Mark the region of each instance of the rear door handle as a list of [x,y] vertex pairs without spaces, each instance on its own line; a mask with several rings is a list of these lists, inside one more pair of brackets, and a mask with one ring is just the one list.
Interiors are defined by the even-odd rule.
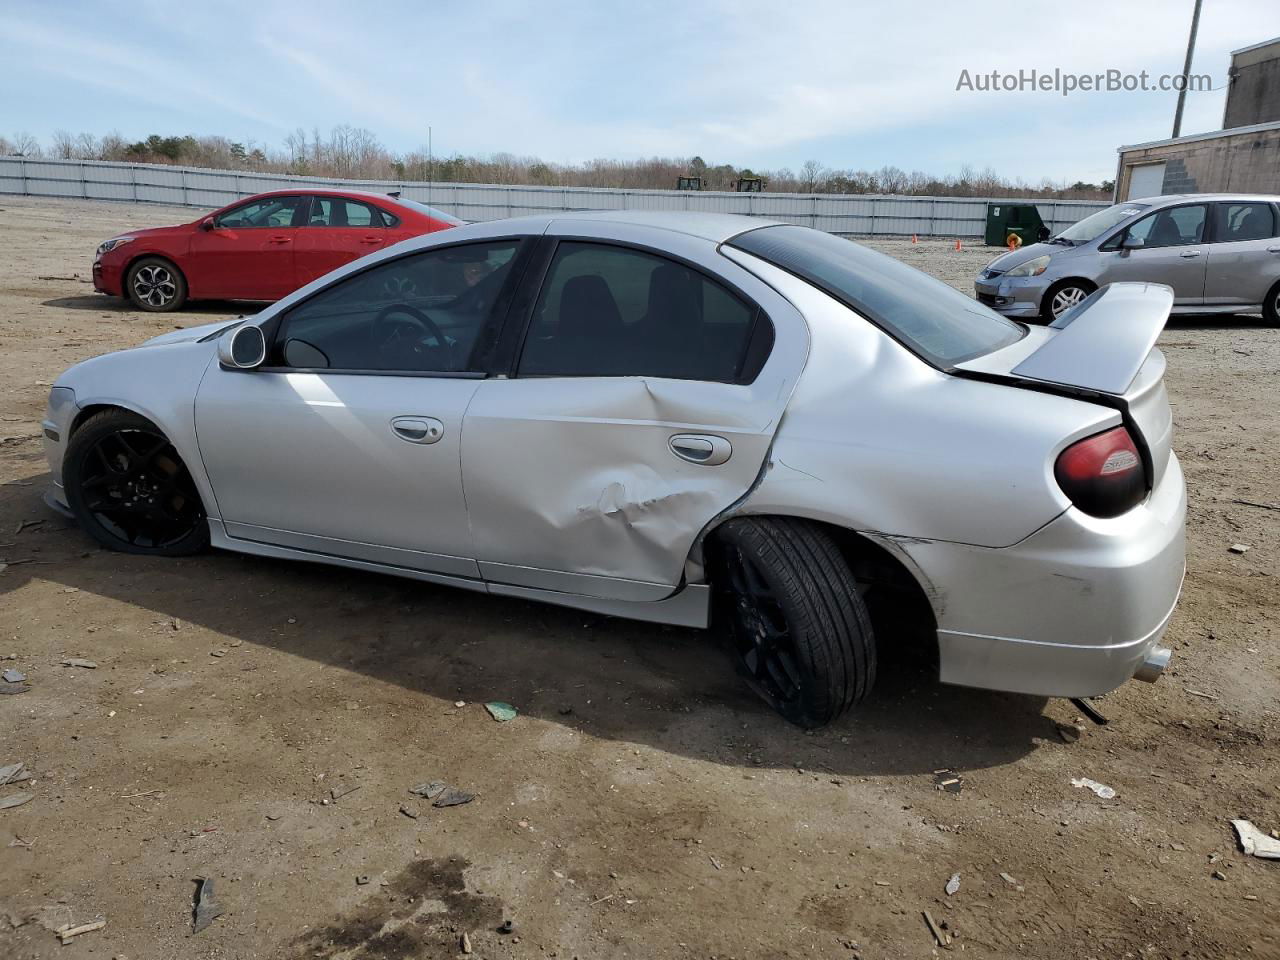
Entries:
[[1179,254],[1180,257],[1186,259],[1196,258],[1200,255],[1200,251],[1196,250],[1191,251],[1186,251]]
[[276,236],[269,238],[269,242],[275,244],[286,244],[291,242],[291,238],[286,236]]
[[732,447],[729,441],[722,437],[711,435],[698,435],[674,435],[669,440],[669,447],[675,456],[692,463],[709,466],[720,465],[730,459]]
[[443,423],[436,418],[417,416],[404,416],[394,418],[391,422],[391,429],[396,436],[408,442],[420,444],[432,444],[440,440],[443,435]]
[[367,244],[373,244],[381,242],[382,238],[375,236],[367,236],[362,238],[360,242]]
[[1280,254],[1280,246],[1275,246],[1267,248],[1268,252],[1276,254]]

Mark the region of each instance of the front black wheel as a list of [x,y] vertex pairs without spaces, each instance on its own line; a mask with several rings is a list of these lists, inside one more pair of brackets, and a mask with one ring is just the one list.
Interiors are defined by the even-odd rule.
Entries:
[[1280,326],[1280,283],[1277,283],[1267,294],[1263,306],[1263,317],[1265,322],[1272,326]]
[[149,420],[125,410],[115,409],[94,414],[72,435],[63,464],[63,477],[68,503],[82,528],[105,547],[128,553],[173,556],[196,553],[210,544],[206,513],[192,477],[171,442]]
[[811,729],[832,722],[866,696],[875,680],[876,652],[869,616],[851,571],[831,536],[815,524],[788,518],[743,518],[730,521],[717,530],[712,549],[716,621],[728,641],[738,669],[751,687],[785,719]]

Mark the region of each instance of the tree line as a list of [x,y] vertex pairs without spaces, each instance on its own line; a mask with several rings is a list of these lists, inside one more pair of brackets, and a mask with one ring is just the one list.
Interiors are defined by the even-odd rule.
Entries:
[[980,171],[966,165],[955,175],[939,175],[887,166],[872,170],[832,168],[812,159],[797,169],[755,170],[691,158],[654,157],[635,160],[596,159],[580,163],[558,163],[504,152],[485,156],[430,154],[425,148],[397,154],[383,145],[371,130],[341,124],[327,134],[296,128],[279,148],[217,136],[151,136],[133,143],[113,132],[102,136],[58,130],[46,146],[26,132],[0,138],[0,155],[155,163],[324,177],[388,180],[657,189],[674,189],[680,177],[699,177],[703,190],[732,190],[738,180],[760,178],[769,192],[975,197],[992,196],[1044,199],[1110,200],[1114,181],[1097,183],[1056,181],[1046,177],[1036,182],[1000,177],[991,167]]

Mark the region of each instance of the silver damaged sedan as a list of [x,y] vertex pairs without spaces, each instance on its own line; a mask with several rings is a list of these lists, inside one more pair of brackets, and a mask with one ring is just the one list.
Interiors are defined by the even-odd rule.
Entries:
[[747,682],[788,720],[809,727],[829,722],[869,694],[879,658],[923,638],[944,682],[1051,696],[1101,695],[1131,678],[1156,679],[1170,656],[1159,644],[1183,580],[1185,496],[1156,341],[1173,303],[1168,286],[1112,283],[1049,327],[1025,328],[896,260],[809,228],[733,216],[611,212],[547,216],[470,225],[411,240],[333,271],[246,321],[177,331],[73,367],[56,380],[43,426],[53,483],[46,500],[104,545],[133,554],[181,555],[211,547],[339,565],[660,623],[717,628]]

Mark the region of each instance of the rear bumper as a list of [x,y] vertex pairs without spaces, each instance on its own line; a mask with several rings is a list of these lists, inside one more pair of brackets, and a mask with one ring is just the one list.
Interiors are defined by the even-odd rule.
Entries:
[[1048,696],[1071,697],[1105,694],[1141,672],[1147,678],[1160,673],[1152,663],[1179,596],[1185,569],[1184,527],[1186,508],[1185,483],[1176,457],[1172,457],[1160,483],[1146,503],[1118,519],[1098,520],[1072,508],[1017,545],[1000,550],[940,543],[901,544],[926,579],[933,584],[942,682]]

